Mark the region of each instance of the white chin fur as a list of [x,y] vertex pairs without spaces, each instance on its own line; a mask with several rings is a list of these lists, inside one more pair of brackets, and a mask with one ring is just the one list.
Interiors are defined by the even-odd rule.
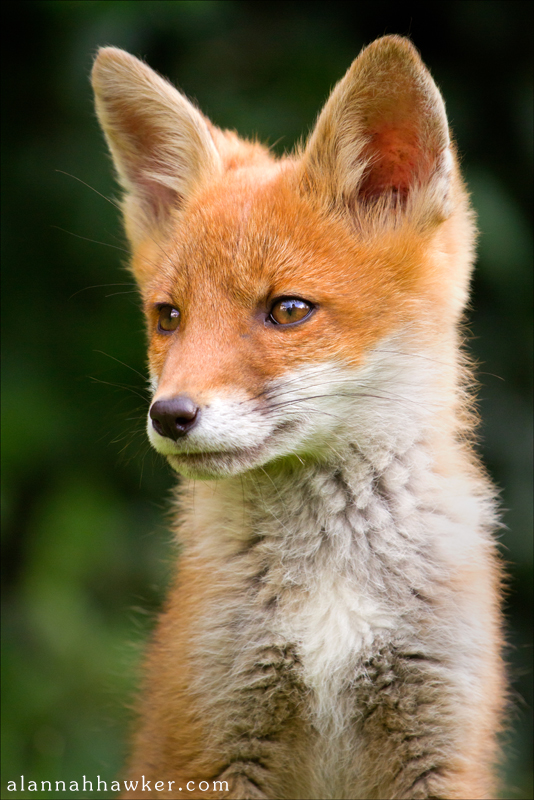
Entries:
[[175,442],[158,434],[148,419],[148,436],[155,449],[167,458],[174,469],[190,477],[213,477],[237,474],[279,458],[291,455],[302,458],[309,456],[323,460],[336,459],[349,440],[363,452],[399,452],[408,449],[421,432],[426,420],[436,412],[437,394],[432,373],[436,368],[433,361],[410,353],[405,341],[402,348],[398,342],[390,341],[376,348],[359,369],[332,362],[297,368],[268,385],[259,397],[233,393],[222,394],[213,398],[202,408],[199,422],[187,436]]

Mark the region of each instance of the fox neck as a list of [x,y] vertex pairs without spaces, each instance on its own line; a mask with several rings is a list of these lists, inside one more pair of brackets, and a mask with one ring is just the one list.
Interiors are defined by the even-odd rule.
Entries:
[[[435,594],[458,554],[457,547],[465,535],[464,525],[457,522],[444,494],[454,497],[458,487],[442,486],[432,467],[432,457],[424,443],[416,442],[403,453],[391,453],[387,465],[383,452],[378,465],[352,445],[339,454],[338,463],[301,463],[298,459],[239,477],[191,486],[188,495],[189,512],[182,528],[191,532],[185,548],[216,584],[227,587],[212,633],[217,639],[225,629],[235,630],[236,621],[248,616],[253,605],[255,611],[244,635],[248,643],[264,641],[267,630],[275,643],[297,645],[304,683],[313,691],[316,723],[329,738],[343,729],[345,712],[339,707],[340,719],[332,717],[332,696],[341,697],[352,674],[350,666],[355,658],[365,660],[381,642],[397,637],[404,642],[414,640],[413,619],[421,619],[421,610]],[[450,541],[450,558],[440,542],[443,528]]]
[[[306,463],[306,459],[291,459],[289,463],[278,468],[265,469],[263,474],[251,475],[246,484],[244,503],[249,506],[250,529],[254,534],[273,542],[273,548],[288,565],[287,557],[294,552],[296,570],[300,565],[334,558],[338,567],[354,564],[356,549],[366,545],[371,531],[410,529],[410,516],[430,487],[429,472],[432,460],[425,446],[416,442],[407,451],[400,453],[379,451],[373,454],[363,453],[354,443],[339,451],[336,461]],[[289,581],[294,582],[297,576],[291,576]]]
[[456,477],[448,477],[440,472],[431,446],[423,440],[417,439],[400,449],[369,448],[364,452],[356,443],[348,443],[326,462],[293,456],[244,474],[208,482],[191,482],[181,498],[187,513],[181,527],[186,546],[204,555],[213,565],[248,551],[273,575],[279,571],[278,588],[302,586],[315,579],[317,568],[331,569],[368,582],[369,570],[375,570],[372,582],[376,585],[378,566],[384,591],[394,576],[404,572],[404,586],[388,587],[390,599],[399,591],[417,591],[423,592],[429,576],[420,574],[419,589],[414,584],[414,552],[434,547],[431,519],[436,516],[455,517],[455,507],[465,501],[476,506],[473,478],[468,467],[458,470],[458,455],[451,447],[451,455],[441,461],[455,461]]

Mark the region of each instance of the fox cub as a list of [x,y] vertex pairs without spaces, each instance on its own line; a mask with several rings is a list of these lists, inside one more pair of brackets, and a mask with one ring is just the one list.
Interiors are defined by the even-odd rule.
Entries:
[[504,690],[501,654],[500,569],[492,536],[495,520],[493,493],[469,443],[472,423],[460,324],[468,293],[476,231],[439,91],[410,41],[388,35],[364,49],[332,92],[304,146],[279,160],[261,145],[215,127],[190,101],[144,63],[112,46],[99,51],[92,73],[96,107],[124,194],[124,222],[147,320],[152,401],[148,414],[148,439],[182,477],[175,533],[183,547],[174,583],[148,652],[126,797],[259,798],[493,798],[494,769]]

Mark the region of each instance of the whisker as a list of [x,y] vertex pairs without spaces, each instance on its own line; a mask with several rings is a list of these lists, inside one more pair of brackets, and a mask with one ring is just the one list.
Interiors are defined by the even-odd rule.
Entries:
[[[93,238],[84,236],[62,228],[53,224],[51,227],[62,232],[80,239],[86,241],[115,249],[124,252],[129,256],[130,252],[127,248],[98,240]],[[143,262],[157,269],[158,265],[143,255]],[[135,287],[137,292],[137,284],[133,282],[129,284],[103,284],[100,286],[123,285],[131,285]],[[77,294],[79,293],[76,292],[68,298],[69,300]],[[85,287],[88,288],[100,288],[98,287]],[[108,295],[107,297],[114,296],[112,295]],[[78,291],[84,291],[83,289]]]
[[135,283],[107,283],[103,284],[88,286],[76,291],[68,298],[69,302],[73,297],[85,291],[98,288],[107,288],[113,286],[135,286]]
[[121,295],[132,294],[138,294],[137,288],[132,290],[111,293],[105,296],[106,299],[112,297]]
[[[136,435],[140,434],[140,431],[130,430],[120,435],[111,440],[111,444],[118,444],[125,441],[129,444],[132,442]],[[119,452],[121,452],[125,449],[124,449]]]
[[[332,380],[326,381],[321,381],[320,383],[308,384],[304,384],[301,388],[300,386],[301,391],[307,390],[319,387],[324,387],[335,384],[339,384],[341,382],[339,378],[333,378]],[[275,389],[267,390],[266,393],[267,395],[271,394],[273,396],[277,398],[291,393],[295,390],[291,387],[279,392]]]
[[146,398],[141,394],[139,390],[131,386],[124,384],[115,383],[97,378],[93,376],[88,376],[93,382],[111,386],[115,388],[124,389],[129,391],[146,401]]
[[94,192],[103,199],[109,203],[116,209],[121,212],[120,206],[109,198],[100,192],[95,188],[77,176],[62,170],[56,168],[56,172],[57,172],[73,179],[79,182]]
[[[343,421],[343,418],[338,415],[332,413],[321,409],[310,407],[305,408],[306,413],[310,412],[319,414],[330,417],[339,421]],[[267,411],[277,411],[277,406],[273,406],[275,407],[268,408]],[[315,398],[301,398],[298,402],[302,402],[306,400],[310,400]],[[281,405],[287,405],[291,404],[291,400],[285,403]]]
[[394,355],[398,355],[410,358],[417,358],[425,360],[443,366],[451,367],[455,367],[457,363],[450,361],[445,361],[420,353],[414,353],[406,351],[400,350],[386,350],[380,347],[380,352]]
[[418,403],[410,398],[397,397],[391,396],[390,397],[377,395],[363,392],[353,393],[330,393],[301,398],[297,398],[279,403],[275,403],[269,406],[268,411],[275,410],[281,407],[316,399],[339,397],[356,397],[369,398],[390,401],[402,401],[407,400],[411,402]]
[[94,352],[101,354],[113,360],[131,370],[138,375],[145,381],[147,377],[145,376],[137,370],[119,359],[112,355],[100,350],[94,350]]
[[[130,251],[125,247],[105,242],[89,237],[84,236],[62,228],[53,224],[51,228],[55,229],[82,240],[108,247],[118,250],[125,253],[130,257]],[[143,262],[157,269],[157,264],[144,256],[143,257]],[[134,282],[130,284],[106,284],[108,285],[132,285],[136,287],[138,285]],[[169,257],[166,254],[166,258],[170,261]],[[89,288],[98,288],[96,287],[86,287]],[[101,286],[105,286],[105,283]],[[75,295],[71,295],[72,298]],[[109,297],[114,295],[108,295]]]
[[[94,192],[109,203],[122,214],[122,210],[119,204],[113,201],[95,188],[80,178],[68,172],[58,169],[57,172],[73,179],[79,182]],[[150,237],[151,241],[158,247],[160,251],[165,257],[171,267],[174,266],[171,258],[163,249],[158,241],[152,237]],[[114,247],[112,244],[108,246]],[[126,249],[125,252],[129,252]]]
[[57,230],[79,239],[104,246],[124,252],[129,254],[129,251],[124,247],[105,242],[85,236],[73,232],[60,227],[56,225],[51,225],[50,227]]
[[[243,401],[243,403],[258,399],[263,396],[274,394],[280,395],[287,392],[279,392],[275,387],[271,387],[262,391],[257,394]],[[315,378],[320,376],[322,372],[331,373],[331,365],[321,365],[319,368],[309,371],[306,376],[308,378]],[[302,376],[294,376],[296,377],[284,379],[279,385],[281,385],[285,388],[290,386],[295,383],[302,383]],[[304,386],[304,388],[312,388],[309,384],[308,386]],[[292,389],[287,389],[288,393]],[[334,379],[332,382],[336,382]]]

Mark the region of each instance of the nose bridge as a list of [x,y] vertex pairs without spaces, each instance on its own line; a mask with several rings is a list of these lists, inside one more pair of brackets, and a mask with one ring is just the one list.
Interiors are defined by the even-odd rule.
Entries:
[[190,321],[184,331],[180,332],[169,348],[158,385],[156,397],[169,397],[185,394],[192,398],[198,403],[208,401],[216,392],[245,389],[247,368],[250,354],[246,353],[245,338],[227,322],[212,317],[208,321],[199,319]]

